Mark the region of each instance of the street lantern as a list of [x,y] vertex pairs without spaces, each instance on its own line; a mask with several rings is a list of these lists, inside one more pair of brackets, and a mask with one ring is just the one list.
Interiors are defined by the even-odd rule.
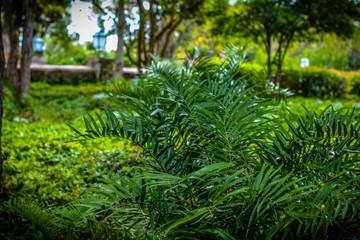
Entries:
[[94,36],[93,34],[93,47],[99,52],[104,50],[105,49],[106,41],[106,34],[104,32],[100,31],[101,32],[97,32]]
[[34,37],[33,40],[33,51],[38,54],[41,55],[43,51],[44,42],[43,38],[39,37]]
[[309,58],[301,58],[300,61],[300,65],[302,68],[309,67],[310,66],[310,62]]

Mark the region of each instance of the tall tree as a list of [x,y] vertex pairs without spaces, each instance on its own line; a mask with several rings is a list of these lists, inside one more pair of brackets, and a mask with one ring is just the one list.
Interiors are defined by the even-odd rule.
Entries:
[[[51,31],[49,30],[53,31],[54,26],[58,24],[58,23],[62,21],[68,24],[70,23],[70,14],[67,9],[70,4],[71,0],[55,0],[57,1],[51,0],[36,0],[35,13],[34,34],[43,37]],[[66,24],[64,31],[65,33],[67,25]]]
[[[139,66],[144,65],[148,65],[154,56],[158,56],[161,58],[166,58],[168,50],[174,37],[173,34],[179,27],[182,24],[187,20],[194,19],[196,18],[201,6],[206,0],[192,0],[194,1],[186,0],[179,1],[167,0],[159,1],[151,0],[147,1],[141,0],[137,0],[139,9],[138,13],[140,17],[139,28],[135,33],[136,34],[126,45],[128,57],[133,63]],[[136,43],[137,47],[137,59],[132,58],[130,54],[131,50]],[[145,9],[145,3],[148,3],[149,8]],[[129,36],[132,35],[131,31],[128,31]],[[184,31],[186,32],[186,29],[191,26],[186,26]]]
[[[66,12],[65,8],[70,2],[70,0],[59,0],[55,2],[48,0],[6,0],[4,8],[4,18],[10,42],[10,51],[7,63],[7,70],[12,88],[15,94],[16,99],[20,99],[23,95],[28,94],[30,87],[31,72],[30,67],[32,55],[32,41],[34,32],[39,31],[43,36],[51,24],[62,19],[63,14]],[[23,29],[23,35],[21,55],[19,51],[19,41],[20,29]],[[20,58],[20,75],[18,74],[17,65],[18,67],[19,56]],[[35,22],[38,28],[34,29]]]
[[239,1],[233,6],[228,4],[227,8],[223,10],[224,14],[218,15],[214,22],[214,33],[228,34],[248,36],[265,47],[267,55],[267,60],[268,78],[272,80],[272,65],[275,64],[277,70],[275,81],[280,84],[282,70],[281,72],[283,62],[289,47],[294,40],[301,41],[313,40],[318,34],[333,32],[340,36],[344,36],[349,37],[354,30],[353,20],[360,17],[360,4],[358,1],[328,0],[320,0],[316,1],[300,0],[296,1],[290,0],[249,0],[247,1]]
[[20,84],[19,77],[17,69],[18,60],[19,56],[19,29],[21,25],[21,21],[23,13],[22,2],[21,0],[14,0],[12,1],[5,1],[4,12],[4,18],[9,38],[10,44],[10,51],[9,56],[7,60],[7,69],[11,85],[15,94],[20,94]]
[[[3,167],[2,148],[2,143],[1,139],[2,135],[2,127],[3,109],[3,102],[4,98],[3,85],[3,80],[5,64],[4,51],[2,39],[2,37],[0,37],[0,192],[4,191],[3,190]],[[2,36],[2,21],[0,17],[0,36]],[[2,0],[0,0],[0,14],[2,11]]]
[[[32,53],[32,42],[34,27],[34,16],[35,0],[9,0],[7,3],[5,13],[5,19],[10,41],[10,52],[7,67],[11,84],[15,94],[18,99],[29,92],[30,80],[31,75],[30,68]],[[20,77],[17,69],[19,54],[19,50],[18,46],[19,40],[20,26],[23,30],[23,37],[21,53]],[[22,21],[23,18],[26,21]]]
[[[120,70],[123,63],[123,45],[126,49],[126,54],[130,61],[139,68],[143,65],[148,65],[154,56],[158,56],[163,58],[172,56],[177,46],[179,46],[184,37],[182,34],[174,40],[174,33],[182,23],[185,27],[182,33],[187,33],[191,22],[186,20],[194,19],[201,6],[206,0],[183,0],[179,1],[169,0],[118,0],[113,4],[115,8],[108,7],[105,9],[101,7],[103,1],[99,0],[90,0],[93,4],[96,12],[102,15],[110,15],[109,12],[116,17],[113,18],[116,28],[116,32],[118,36],[118,45],[114,78],[121,76]],[[132,54],[136,51],[136,55]]]
[[30,66],[31,62],[32,54],[32,44],[34,28],[34,18],[35,4],[35,0],[25,0],[25,18],[24,31],[22,45],[22,55],[21,62],[20,77],[21,81],[20,90],[20,94],[21,96],[29,93],[30,86],[31,72]]

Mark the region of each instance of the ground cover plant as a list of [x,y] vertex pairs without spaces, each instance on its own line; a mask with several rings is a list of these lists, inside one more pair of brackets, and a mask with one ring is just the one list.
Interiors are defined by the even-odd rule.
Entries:
[[328,99],[312,97],[303,97],[293,95],[295,96],[290,96],[286,98],[286,101],[283,101],[275,107],[286,116],[290,116],[288,109],[292,112],[305,114],[305,108],[310,111],[319,114],[330,106],[335,110],[351,111],[354,110],[353,117],[355,121],[360,119],[360,97],[355,95],[350,95],[346,97],[340,98],[342,99],[336,98]]
[[77,142],[71,143],[67,142],[73,137],[73,133],[64,123],[68,123],[80,127],[83,120],[78,114],[84,114],[88,111],[99,109],[103,105],[111,105],[106,90],[109,86],[98,85],[94,84],[90,85],[74,86],[64,85],[52,86],[42,83],[33,83],[30,95],[23,99],[22,108],[20,108],[13,103],[10,91],[6,91],[5,117],[3,131],[4,135],[3,139],[4,145],[3,153],[5,158],[5,189],[9,197],[28,198],[59,204],[64,204],[79,197],[83,190],[97,182],[101,182],[107,170],[131,171],[128,159],[132,154],[136,154],[130,145],[120,141],[115,142],[110,139],[88,142]]

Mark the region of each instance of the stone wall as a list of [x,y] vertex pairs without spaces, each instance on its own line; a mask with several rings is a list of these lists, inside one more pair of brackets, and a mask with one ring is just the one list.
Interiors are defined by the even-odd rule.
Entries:
[[105,83],[113,77],[113,67],[114,59],[108,57],[104,57],[102,58],[89,56],[87,58],[89,66],[89,67],[95,71],[95,75],[97,79],[103,83]]
[[31,82],[46,82],[50,84],[66,84],[77,85],[81,83],[86,83],[84,82],[90,83],[98,81],[96,75],[95,70],[88,66],[78,66],[64,65],[60,66],[52,65],[31,65]]
[[[113,67],[114,59],[110,58],[100,58],[99,57],[88,57],[89,66],[65,65],[49,65],[45,64],[45,59],[41,58],[33,57],[31,67],[31,82],[46,82],[50,84],[66,84],[77,85],[81,83],[87,83],[100,82],[105,83],[113,78]],[[132,79],[138,76],[138,69],[134,68],[124,68],[124,79]],[[17,67],[20,69],[20,66]]]

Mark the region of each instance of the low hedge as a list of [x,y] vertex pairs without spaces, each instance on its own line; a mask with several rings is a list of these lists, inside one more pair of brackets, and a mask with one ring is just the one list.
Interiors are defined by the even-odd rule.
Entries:
[[78,85],[82,83],[95,83],[97,80],[96,76],[95,71],[78,71],[60,70],[62,69],[56,70],[51,70],[51,71],[39,69],[32,69],[31,72],[31,82],[45,82],[51,84],[63,84]]
[[360,96],[360,71],[356,71],[358,72],[350,72],[350,74],[346,75],[346,77],[348,80],[349,85],[351,89],[350,88],[350,93],[352,94],[356,94]]
[[[289,89],[289,90],[299,96],[308,97],[333,98],[342,97],[349,94],[356,94],[360,96],[360,71],[343,72],[338,70],[325,68],[315,67],[302,68],[298,67],[292,68],[283,68],[280,87]],[[240,79],[246,79],[256,86],[258,90],[261,90],[267,78],[266,68],[260,65],[248,63],[244,63],[240,65],[238,77]],[[272,78],[275,79],[275,74]]]
[[[341,97],[348,94],[356,94],[360,96],[360,71],[343,72],[333,69],[314,67],[302,68],[296,67],[294,68],[283,68],[282,72],[281,85],[282,88],[286,88],[300,96],[307,97],[320,97],[322,98]],[[267,78],[266,69],[259,65],[246,63],[241,65],[241,69],[240,70],[241,76],[254,76],[259,80],[261,79],[266,80]],[[274,80],[275,76],[273,76]]]
[[360,72],[343,72],[332,69],[313,67],[307,68],[298,68],[284,69],[281,82],[281,87],[286,88],[302,96],[307,97],[340,97],[346,94],[356,94],[360,95]]

